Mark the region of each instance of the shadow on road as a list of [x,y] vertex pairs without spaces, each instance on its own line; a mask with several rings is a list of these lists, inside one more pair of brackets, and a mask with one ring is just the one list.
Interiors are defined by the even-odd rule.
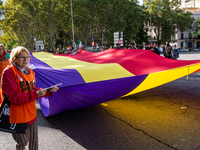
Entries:
[[[100,105],[98,105],[91,107],[70,111],[46,118],[45,118],[42,113],[38,108],[38,125],[60,130],[61,131],[86,149],[148,149],[175,149],[194,148],[199,146],[197,135],[199,130],[197,124],[199,124],[200,110],[200,103],[199,99],[200,95],[199,88],[200,88],[199,81],[199,72],[189,75],[188,81],[185,77],[166,84],[137,94],[107,102],[108,107]],[[184,143],[180,139],[188,139]]]

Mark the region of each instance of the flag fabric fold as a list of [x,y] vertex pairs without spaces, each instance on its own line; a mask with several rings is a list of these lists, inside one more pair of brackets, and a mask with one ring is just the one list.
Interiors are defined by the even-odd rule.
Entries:
[[124,96],[137,93],[146,90],[153,88],[172,81],[192,73],[200,70],[200,60],[187,61],[167,59],[148,50],[136,50],[124,49],[122,50],[110,49],[97,53],[88,52],[80,49],[75,55],[69,54],[55,54],[40,52],[33,53],[30,63],[34,67],[34,71],[36,75],[36,81],[37,87],[44,88],[59,83],[63,83],[58,91],[51,97],[46,97],[39,100],[42,111],[45,117],[67,111],[92,106]]

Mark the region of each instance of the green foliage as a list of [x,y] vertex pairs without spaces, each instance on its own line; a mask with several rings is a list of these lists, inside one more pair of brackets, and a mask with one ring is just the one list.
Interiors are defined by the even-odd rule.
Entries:
[[[70,1],[62,0],[31,0],[33,1],[25,0],[7,0],[7,3],[4,4],[1,9],[3,10],[4,14],[4,18],[1,23],[1,29],[4,33],[8,30],[17,36],[16,37],[15,41],[21,45],[27,46],[30,50],[33,50],[35,44],[34,41],[34,36],[39,40],[43,40],[45,44],[45,48],[50,48],[54,45],[66,45],[67,41],[72,41],[71,27],[71,8]],[[122,0],[73,0],[73,14],[74,20],[75,40],[76,42],[80,38],[83,42],[91,44],[93,35],[96,35],[96,41],[100,44],[104,44],[107,46],[113,45],[113,33],[120,30],[124,32],[124,39],[134,39],[136,35],[141,28],[144,21],[141,7],[136,4],[136,1]]]
[[74,15],[75,26],[79,28],[78,31],[78,38],[81,38],[82,42],[84,39],[89,38],[89,40],[85,42],[85,43],[89,42],[91,45],[91,40],[93,35],[96,35],[97,42],[101,44],[103,44],[105,40],[109,45],[113,45],[113,33],[119,31],[123,31],[124,40],[125,39],[133,39],[140,29],[144,21],[141,7],[136,4],[136,1],[123,0],[94,0],[96,1],[90,0],[77,0],[73,2],[76,7],[75,7],[74,11],[75,17]]
[[[149,22],[150,10],[151,14],[152,25],[154,28],[156,35],[155,39],[160,43],[170,39],[174,33],[174,29],[177,27],[182,31],[191,26],[192,20],[189,13],[184,13],[179,7],[180,5],[178,0],[161,0],[163,1],[156,0],[152,1],[148,0],[145,1],[145,6],[138,6],[136,0],[72,0],[73,10],[75,44],[80,38],[84,45],[88,44],[91,45],[92,41],[92,36],[96,35],[95,42],[96,42],[107,47],[113,46],[113,33],[119,31],[123,31],[123,38],[127,41],[127,45],[133,40],[137,42],[137,44],[148,43],[147,35]],[[22,45],[33,51],[35,46],[34,37],[36,37],[38,41],[44,41],[45,48],[49,49],[50,48],[55,51],[56,47],[62,47],[66,48],[68,41],[72,41],[72,36],[71,9],[70,0],[7,0],[4,4],[0,3],[0,11],[4,18],[0,20],[0,30],[2,30],[4,34],[0,38],[0,42],[5,44],[9,49],[16,45]]]
[[5,33],[1,36],[0,37],[0,43],[4,44],[4,46],[8,49],[13,49],[11,48],[15,47],[19,45],[16,39],[17,39],[16,35],[12,35],[14,34],[12,33],[7,32]]
[[157,34],[155,35],[157,36],[153,37],[156,41],[157,40],[159,46],[161,43],[165,43],[166,41],[170,41],[171,37],[174,35],[175,28],[180,29],[180,31],[184,31],[185,30],[192,25],[193,21],[193,20],[191,17],[191,13],[187,12],[185,13],[180,7],[180,1],[178,0],[170,0],[172,1],[166,0],[161,0],[163,1],[157,0],[145,0],[144,4],[146,7],[144,10],[145,12],[151,13],[151,19],[152,25],[154,28],[154,32]]
[[193,30],[192,35],[196,37],[200,36],[200,18],[198,18],[195,22],[194,27],[193,25],[194,31]]

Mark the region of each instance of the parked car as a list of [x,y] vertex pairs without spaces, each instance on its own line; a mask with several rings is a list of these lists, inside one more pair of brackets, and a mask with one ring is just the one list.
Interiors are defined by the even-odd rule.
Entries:
[[200,47],[196,49],[193,50],[196,51],[200,51]]
[[183,48],[179,49],[179,52],[185,52],[190,50],[188,49]]

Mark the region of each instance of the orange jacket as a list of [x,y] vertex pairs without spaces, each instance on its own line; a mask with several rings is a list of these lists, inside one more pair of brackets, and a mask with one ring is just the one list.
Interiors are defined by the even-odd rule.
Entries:
[[0,76],[1,76],[3,71],[10,63],[9,59],[5,57],[0,57]]
[[[12,103],[10,105],[10,123],[25,123],[30,121],[37,117],[35,102],[36,101],[31,101],[29,102],[21,105]],[[25,93],[27,93],[35,90],[35,74],[32,69],[29,69],[30,73],[27,75],[26,75],[21,72],[15,67],[12,65],[11,67],[14,73],[15,79],[19,89],[20,89],[20,92]]]

